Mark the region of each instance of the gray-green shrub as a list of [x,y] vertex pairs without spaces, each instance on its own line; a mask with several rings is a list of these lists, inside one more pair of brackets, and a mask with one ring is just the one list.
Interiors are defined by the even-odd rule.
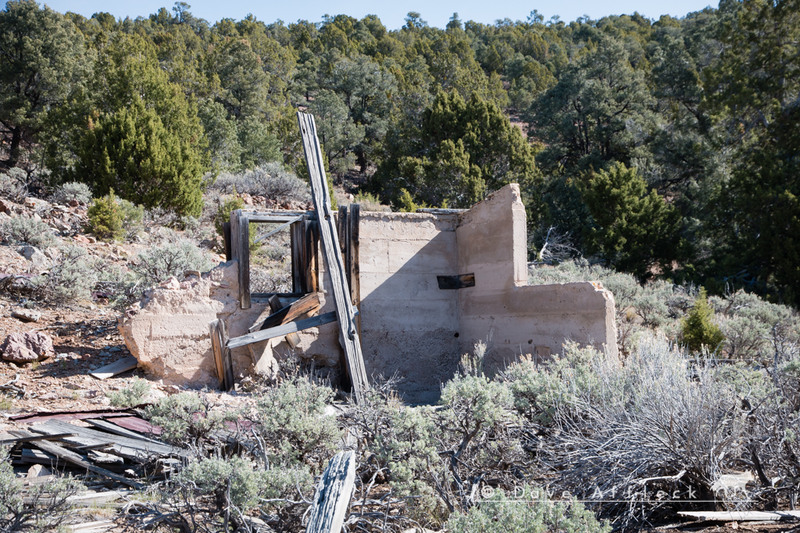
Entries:
[[600,521],[578,501],[552,501],[545,490],[526,484],[513,491],[491,490],[491,495],[472,507],[466,512],[456,512],[450,515],[446,525],[446,531],[453,533],[502,533],[515,532],[538,533],[610,533],[611,527],[608,523]]
[[16,477],[6,449],[0,447],[0,532],[37,532],[45,533],[58,530],[70,515],[69,511],[72,506],[68,499],[76,494],[82,489],[82,485],[71,477],[58,477],[44,483],[31,485],[24,487],[21,479]]
[[140,378],[135,378],[129,386],[117,391],[109,393],[108,397],[111,405],[116,407],[127,408],[135,407],[142,404],[149,393],[151,389],[148,381]]
[[171,276],[180,276],[186,271],[208,271],[213,265],[208,254],[191,241],[179,237],[166,240],[163,244],[154,246],[138,254],[136,258],[132,263],[131,268],[141,278],[143,286],[153,286],[167,279]]
[[228,411],[212,410],[211,406],[197,393],[185,392],[163,398],[145,410],[145,416],[155,425],[162,428],[161,437],[171,442],[197,445],[204,439],[209,437],[213,432],[222,428],[225,420],[235,418],[238,413]]
[[79,182],[67,182],[58,186],[52,194],[52,202],[63,205],[67,205],[71,202],[77,202],[83,204],[88,204],[92,198],[92,193],[91,189],[87,184]]
[[59,247],[53,263],[47,272],[33,278],[32,283],[37,297],[45,301],[59,303],[74,302],[91,299],[93,289],[98,281],[98,273],[103,270],[101,260],[93,257],[84,249],[78,246],[68,245]]
[[257,413],[258,431],[269,448],[268,453],[271,461],[286,464],[301,462],[314,466],[322,465],[327,460],[341,438],[341,434],[334,417],[325,414],[325,408],[333,397],[333,391],[328,387],[316,384],[306,378],[298,377],[283,382],[269,389],[257,398]]
[[46,223],[41,220],[33,218],[20,216],[11,218],[0,222],[0,236],[5,243],[14,244],[19,244],[24,243],[44,249],[54,245],[56,241],[53,231]]
[[233,174],[229,173],[221,173],[210,187],[225,194],[231,194],[235,192],[257,196],[261,196],[278,201],[306,201],[310,199],[310,191],[307,184],[285,169],[280,163],[270,162],[255,169]]

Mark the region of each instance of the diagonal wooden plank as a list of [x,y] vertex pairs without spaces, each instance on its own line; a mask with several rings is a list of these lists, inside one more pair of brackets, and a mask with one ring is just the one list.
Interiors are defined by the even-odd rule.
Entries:
[[318,139],[313,115],[298,112],[298,119],[311,183],[312,197],[318,217],[326,267],[330,276],[340,334],[340,342],[346,355],[347,369],[351,379],[356,400],[360,401],[369,386],[353,307],[347,282],[345,266],[340,250],[336,225],[334,220],[324,167],[322,151]]
[[227,341],[227,348],[231,349],[262,341],[300,331],[332,322],[337,320],[335,311],[321,315],[284,324],[279,326],[246,334],[241,336],[232,338]]
[[294,321],[306,314],[315,312],[321,305],[319,293],[309,293],[298,300],[272,313],[264,318],[260,316],[254,324],[248,331],[253,332],[270,328]]

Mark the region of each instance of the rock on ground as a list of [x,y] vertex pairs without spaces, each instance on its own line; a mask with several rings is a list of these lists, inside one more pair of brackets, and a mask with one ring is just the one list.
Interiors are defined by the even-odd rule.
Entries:
[[36,361],[49,358],[55,355],[52,338],[46,334],[41,332],[20,332],[10,334],[0,346],[0,351],[2,351],[2,359],[16,363],[24,363]]

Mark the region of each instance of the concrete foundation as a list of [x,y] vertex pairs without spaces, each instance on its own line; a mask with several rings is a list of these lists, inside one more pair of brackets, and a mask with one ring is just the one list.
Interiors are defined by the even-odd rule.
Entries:
[[[357,247],[361,341],[368,376],[400,377],[400,392],[410,402],[433,402],[439,397],[441,384],[456,373],[461,355],[472,351],[479,340],[486,345],[485,367],[491,374],[527,353],[540,358],[559,352],[567,339],[592,346],[617,359],[613,296],[598,284],[582,283],[528,286],[526,216],[517,184],[500,189],[466,212],[420,213],[365,212],[359,218]],[[244,334],[268,304],[254,299],[250,309],[240,309],[235,261],[223,265],[202,279],[179,289],[162,287],[153,291],[145,302],[129,313],[120,326],[127,344],[143,366],[168,380],[185,384],[217,384],[207,325],[215,317],[225,320],[230,338]],[[281,338],[237,349],[231,354],[236,377],[252,372],[274,373],[282,359],[292,354],[315,360],[320,366],[341,367],[341,354],[336,323],[300,332],[294,349]],[[441,289],[436,277],[474,274],[474,285],[453,289]],[[324,296],[330,283],[324,268],[318,267],[318,289]],[[320,313],[333,310],[332,296],[327,298]]]

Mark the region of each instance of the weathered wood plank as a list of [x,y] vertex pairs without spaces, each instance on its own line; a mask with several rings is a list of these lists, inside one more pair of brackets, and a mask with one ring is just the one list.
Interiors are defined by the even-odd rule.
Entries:
[[318,217],[326,267],[331,279],[340,334],[340,342],[345,352],[347,361],[347,370],[350,376],[357,402],[369,387],[353,308],[347,283],[345,268],[339,246],[335,224],[330,201],[322,153],[317,134],[313,115],[298,112],[298,119],[311,183],[312,197]]
[[305,255],[305,217],[299,221],[292,224],[290,230],[292,281],[292,290],[295,292],[308,292],[305,274],[305,266],[307,262]]
[[140,458],[146,455],[177,456],[187,457],[188,451],[163,443],[155,442],[151,439],[135,438],[111,434],[57,420],[50,420],[42,424],[31,426],[31,431],[47,434],[54,434],[72,431],[77,437],[110,443],[114,450],[126,448],[136,450]]
[[239,253],[240,260],[239,265],[240,305],[242,309],[249,309],[251,305],[250,294],[250,226],[248,217],[240,215],[239,230],[240,234],[239,243],[240,248]]
[[140,434],[136,432],[122,427],[112,422],[101,419],[88,419],[87,422],[91,425],[113,434],[131,438],[138,439],[156,444],[163,444],[163,443]]
[[311,293],[304,296],[298,300],[280,309],[266,317],[262,323],[256,323],[248,330],[252,332],[272,328],[295,320],[308,313],[312,313],[321,307],[321,303],[319,293]]
[[227,341],[227,347],[231,349],[281,336],[326,324],[337,320],[336,312],[331,312],[317,316],[292,322],[275,327],[250,333],[239,337],[232,338]]
[[678,515],[702,520],[711,521],[733,522],[736,521],[777,521],[800,520],[800,511],[796,510],[788,510],[786,511],[709,511],[687,512],[679,512]]
[[140,489],[144,486],[137,482],[116,474],[105,469],[96,466],[86,461],[78,454],[51,442],[42,440],[43,441],[33,441],[32,444],[43,451],[83,469],[113,480],[136,489]]
[[15,434],[15,430],[11,430],[7,433],[0,433],[0,445],[5,445],[9,444],[13,445],[30,442],[36,440],[58,440],[66,437],[75,436],[72,432],[53,435],[34,435],[32,436],[26,432],[21,434],[19,433]]
[[318,484],[315,494],[306,533],[339,533],[342,528],[353,492],[355,481],[355,452],[351,450],[338,453],[329,463]]
[[92,371],[90,375],[96,379],[103,380],[134,369],[138,366],[138,361],[134,356],[130,355]]
[[221,336],[220,332],[219,319],[217,319],[208,324],[212,347],[212,351],[214,358],[215,366],[220,384],[220,388],[225,388],[225,373],[223,352],[225,345],[224,346],[225,341]]

